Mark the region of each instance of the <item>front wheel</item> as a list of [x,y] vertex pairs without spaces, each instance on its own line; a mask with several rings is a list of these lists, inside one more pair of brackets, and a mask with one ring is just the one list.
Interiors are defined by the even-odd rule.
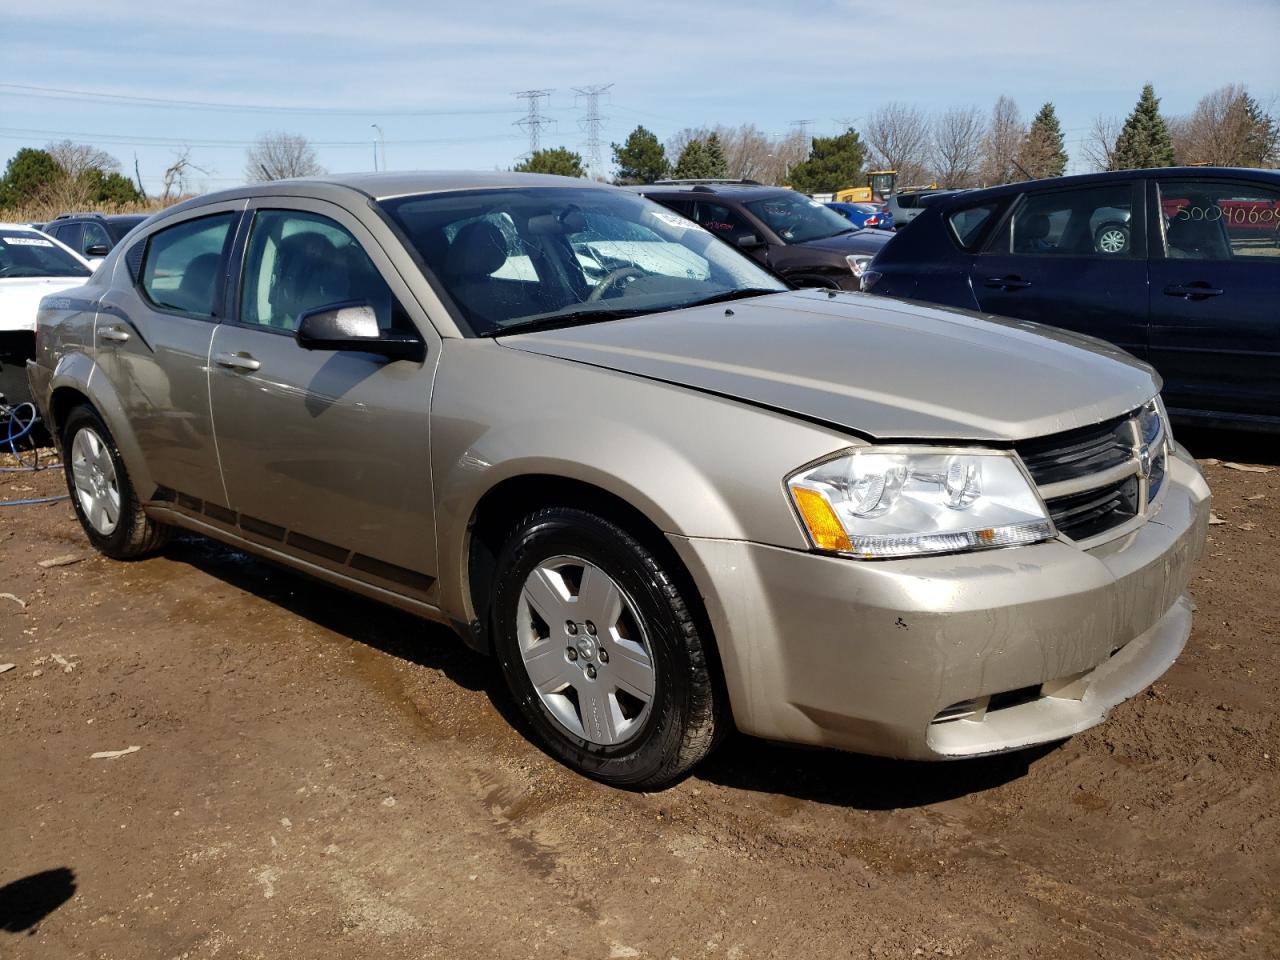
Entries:
[[709,752],[724,725],[722,700],[711,675],[709,640],[699,628],[673,570],[631,534],[605,518],[577,509],[547,508],[527,516],[509,538],[499,558],[493,606],[494,644],[503,675],[521,712],[551,754],[575,770],[615,786],[652,790],[675,781]]
[[159,549],[168,538],[169,528],[158,524],[146,515],[132,485],[117,447],[105,423],[91,407],[84,404],[71,411],[64,424],[62,434],[62,450],[64,470],[73,507],[89,540],[101,553],[116,559],[130,559],[144,556]]
[[1119,224],[1105,224],[1095,233],[1095,252],[1110,256],[1118,255],[1127,252],[1129,245],[1129,231],[1127,227]]

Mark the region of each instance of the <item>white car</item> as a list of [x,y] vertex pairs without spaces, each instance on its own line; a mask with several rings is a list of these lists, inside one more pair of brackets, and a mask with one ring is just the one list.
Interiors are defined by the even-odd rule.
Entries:
[[59,241],[25,224],[0,224],[0,394],[7,403],[14,404],[30,399],[25,366],[27,359],[33,358],[37,311],[42,298],[60,290],[82,285],[94,270],[90,262]]

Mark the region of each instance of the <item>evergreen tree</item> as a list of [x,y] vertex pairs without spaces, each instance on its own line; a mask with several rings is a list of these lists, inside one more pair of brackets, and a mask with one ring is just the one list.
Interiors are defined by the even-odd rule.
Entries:
[[808,158],[792,167],[787,179],[793,188],[804,193],[831,193],[860,183],[865,157],[865,149],[858,132],[851,128],[844,133],[831,137],[813,137]]
[[116,172],[105,173],[97,167],[91,167],[83,172],[79,179],[87,191],[89,202],[97,204],[112,204],[117,206],[145,199],[138,191],[133,181]]
[[1275,119],[1264,111],[1260,105],[1252,96],[1245,92],[1242,96],[1244,113],[1246,117],[1247,129],[1241,165],[1253,167],[1269,168],[1280,166],[1280,130]]
[[673,177],[677,179],[705,179],[714,178],[716,174],[712,165],[713,159],[709,154],[706,141],[698,138],[690,139],[681,151],[673,172]]
[[35,202],[42,193],[65,177],[65,171],[47,151],[31,148],[22,148],[9,160],[3,177],[0,181],[0,206],[15,207]]
[[1045,103],[1033,120],[1019,150],[1019,163],[1033,178],[1056,177],[1064,175],[1068,159],[1060,125],[1052,103]]
[[1135,169],[1170,166],[1174,164],[1174,150],[1168,126],[1159,111],[1159,99],[1155,96],[1153,86],[1149,83],[1143,86],[1142,93],[1133,111],[1127,119],[1117,141],[1111,169]]
[[557,147],[535,151],[531,156],[514,167],[515,172],[551,174],[577,178],[586,178],[586,173],[581,155],[564,147]]
[[711,171],[708,176],[712,178],[725,179],[728,174],[728,165],[718,133],[712,132],[705,142],[707,169]]
[[671,169],[664,149],[656,135],[641,125],[630,133],[623,144],[612,144],[614,161],[618,167],[616,182],[620,184],[640,184],[651,183],[666,177]]

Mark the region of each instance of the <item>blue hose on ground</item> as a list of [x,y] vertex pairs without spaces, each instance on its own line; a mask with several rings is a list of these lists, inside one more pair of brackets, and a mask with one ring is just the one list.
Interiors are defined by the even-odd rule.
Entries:
[[[16,467],[0,467],[0,473],[32,472],[62,466],[57,463],[41,465],[39,461],[39,450],[33,449],[35,461],[32,465],[22,464],[22,455],[19,451],[17,442],[31,433],[40,419],[37,411],[33,404],[26,402],[11,408],[0,403],[0,414],[5,416],[5,438],[3,442],[18,460],[20,465]],[[24,506],[58,502],[69,499],[69,494],[59,496],[35,498],[10,501],[0,501],[0,506]],[[29,414],[23,414],[24,408],[29,409]],[[24,416],[25,424],[18,428]]]
[[69,495],[58,496],[9,501],[0,501],[0,507],[11,506],[19,506],[43,504],[57,502],[70,499]]

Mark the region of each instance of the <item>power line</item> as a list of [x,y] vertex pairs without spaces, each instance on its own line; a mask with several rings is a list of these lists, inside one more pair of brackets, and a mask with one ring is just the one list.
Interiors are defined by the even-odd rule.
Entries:
[[[255,145],[258,140],[190,138],[162,136],[94,133],[26,128],[0,127],[0,139],[25,140],[62,137],[88,142],[132,146],[246,147]],[[384,141],[392,145],[409,146],[435,145],[516,140],[513,134],[484,135],[486,136],[392,140]],[[368,138],[361,140],[335,141],[307,140],[313,147],[369,149]]]
[[0,95],[70,100],[84,100],[101,104],[243,112],[255,112],[359,116],[460,116],[480,114],[510,114],[514,111],[508,108],[465,108],[437,110],[412,108],[382,108],[374,106],[355,109],[274,104],[254,104],[177,99],[119,94],[0,82]]
[[535,89],[516,92],[514,96],[527,102],[527,112],[525,117],[514,123],[526,130],[529,140],[529,151],[528,156],[532,157],[540,148],[542,127],[554,124],[554,120],[545,116],[541,112],[542,101],[548,98],[553,91],[549,89]]
[[588,172],[601,175],[603,167],[602,145],[600,133],[602,125],[607,118],[601,116],[599,110],[599,98],[614,85],[610,83],[593,85],[573,89],[575,94],[586,101],[586,111],[581,123],[587,138],[584,144],[588,168]]

